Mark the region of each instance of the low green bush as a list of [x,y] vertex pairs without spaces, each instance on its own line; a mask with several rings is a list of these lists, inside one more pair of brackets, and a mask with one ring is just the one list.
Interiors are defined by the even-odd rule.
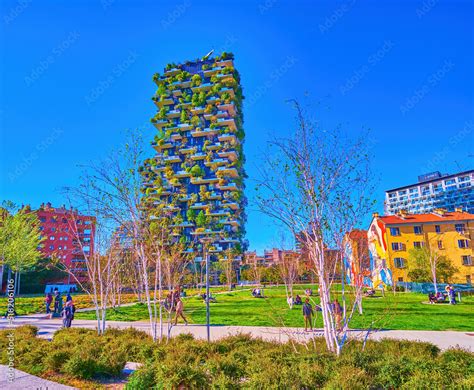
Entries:
[[[100,336],[93,330],[74,328],[58,331],[51,342],[36,337],[37,331],[35,327],[21,327],[14,330],[16,368],[39,376],[60,375],[83,380],[119,376],[126,361],[134,361],[144,364],[129,379],[126,389],[191,389],[196,388],[245,389],[404,389],[439,388],[461,389],[474,388],[474,354],[461,349],[453,349],[443,352],[431,344],[397,340],[367,341],[363,351],[361,341],[350,341],[339,357],[328,353],[323,339],[317,339],[306,344],[274,343],[252,338],[248,335],[237,335],[210,343],[194,339],[192,335],[183,334],[167,342],[154,343],[146,333],[133,329],[110,329]],[[8,343],[7,334],[10,330],[0,331],[0,349],[5,350]],[[2,354],[1,363],[6,364],[6,354]]]

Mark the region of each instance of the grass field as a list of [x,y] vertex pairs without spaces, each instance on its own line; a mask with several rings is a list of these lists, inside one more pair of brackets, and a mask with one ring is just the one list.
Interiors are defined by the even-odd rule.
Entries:
[[[386,293],[384,297],[363,299],[363,315],[354,314],[350,328],[376,328],[408,330],[447,330],[474,331],[474,296],[465,296],[458,305],[441,304],[431,305],[421,303],[427,301],[426,295],[414,293],[402,293]],[[264,289],[266,299],[253,298],[248,290],[217,294],[217,303],[211,303],[211,322],[215,325],[284,326],[298,327],[303,326],[301,306],[295,306],[291,311],[286,303],[284,287],[273,287]],[[146,305],[141,304],[130,306],[108,311],[108,320],[124,321],[147,320],[148,314]],[[205,323],[205,305],[201,298],[194,297],[184,299],[185,313],[190,323],[201,324]],[[95,314],[91,312],[76,313],[76,319],[95,319]],[[304,289],[309,286],[296,286],[295,293],[304,296]],[[316,327],[322,327],[321,313],[316,316]],[[318,290],[312,285],[313,291]]]

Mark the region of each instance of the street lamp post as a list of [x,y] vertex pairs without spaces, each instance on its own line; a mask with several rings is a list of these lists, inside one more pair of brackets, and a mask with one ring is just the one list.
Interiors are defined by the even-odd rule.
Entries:
[[199,239],[203,246],[203,253],[205,261],[206,267],[206,300],[205,298],[206,306],[206,323],[207,341],[210,342],[210,299],[209,301],[210,291],[209,271],[210,265],[210,257],[208,251],[208,243],[214,239],[210,236],[205,236]]
[[210,292],[209,273],[210,260],[206,245],[205,243],[204,248],[205,257],[206,265],[206,317],[207,339],[208,343],[210,340],[210,301],[209,296]]

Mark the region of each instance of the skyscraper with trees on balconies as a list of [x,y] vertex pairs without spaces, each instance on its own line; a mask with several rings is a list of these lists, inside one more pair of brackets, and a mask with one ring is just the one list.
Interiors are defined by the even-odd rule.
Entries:
[[153,158],[146,160],[143,168],[145,197],[148,201],[148,207],[166,204],[166,210],[174,216],[173,235],[183,243],[189,243],[188,250],[195,251],[195,258],[199,260],[200,254],[198,248],[204,237],[208,240],[209,253],[222,257],[231,252],[237,258],[245,248],[244,239],[245,208],[244,183],[245,176],[243,147],[244,137],[242,107],[242,92],[239,75],[234,66],[233,54],[223,53],[216,57],[209,57],[180,64],[168,64],[163,73],[153,75],[158,90],[152,98],[159,110],[151,120],[157,130],[152,146],[157,151]]

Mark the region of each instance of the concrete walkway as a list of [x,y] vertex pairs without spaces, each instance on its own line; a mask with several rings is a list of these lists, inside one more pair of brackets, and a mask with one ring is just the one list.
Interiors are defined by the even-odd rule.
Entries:
[[[403,339],[414,341],[423,341],[433,343],[443,350],[458,346],[474,352],[474,332],[442,331],[385,330],[370,333],[369,338],[375,340],[379,340],[384,338]],[[231,335],[245,333],[267,340],[285,342],[291,339],[302,342],[310,340],[314,336],[322,336],[322,330],[318,329],[313,332],[306,332],[301,328],[287,328],[244,326],[211,326],[211,339],[216,340]],[[55,332],[62,327],[61,318],[49,319],[44,315],[19,316],[14,321],[14,326],[33,325],[39,327],[38,336],[50,340]],[[206,339],[206,327],[202,325],[172,326],[171,335],[174,336],[183,333],[189,333],[200,339]],[[128,322],[116,321],[107,321],[107,326],[121,329],[130,327],[149,332],[149,323],[145,321]],[[97,322],[92,320],[74,320],[72,326],[93,329],[97,327]],[[366,336],[366,332],[362,330],[351,330],[350,337],[362,339]],[[0,319],[0,330],[8,327],[7,319]],[[164,324],[164,336],[168,325]]]
[[75,388],[71,387],[37,377],[16,369],[13,369],[14,376],[12,381],[9,381],[8,376],[9,371],[8,367],[4,365],[0,365],[0,389],[23,390],[74,390]]

